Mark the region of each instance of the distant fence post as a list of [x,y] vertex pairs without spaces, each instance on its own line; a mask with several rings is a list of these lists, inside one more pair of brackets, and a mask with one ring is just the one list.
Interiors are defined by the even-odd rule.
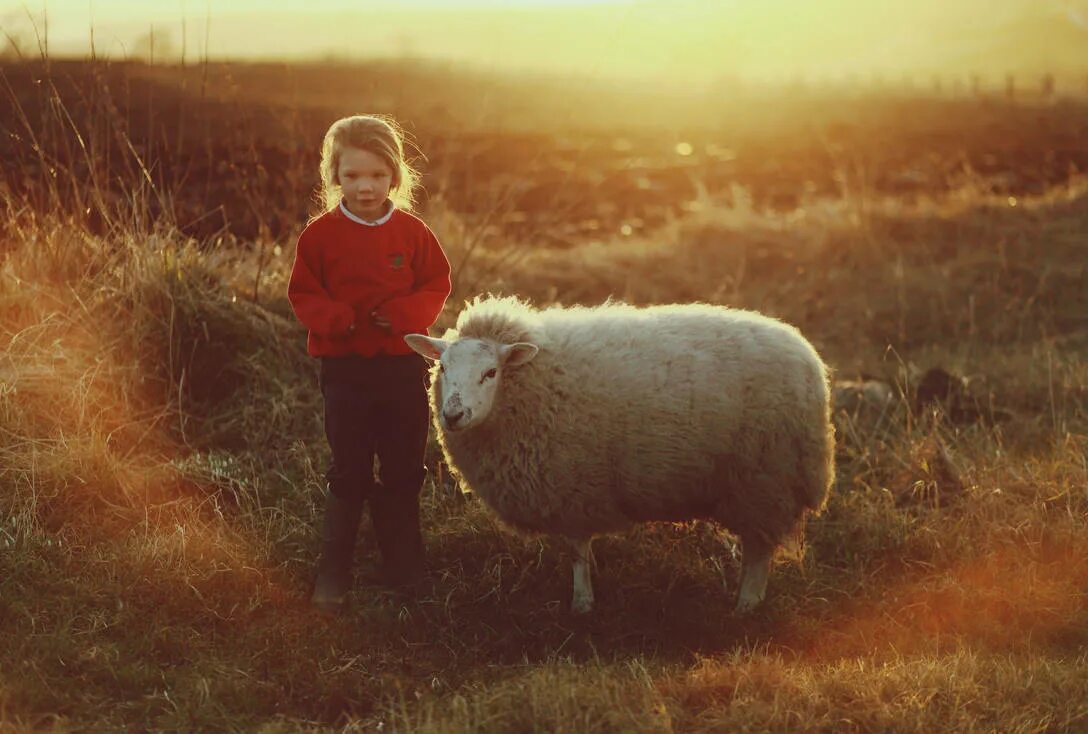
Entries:
[[1041,86],[1041,92],[1044,98],[1045,99],[1049,99],[1053,96],[1055,89],[1055,79],[1052,73],[1043,74]]
[[1005,97],[1008,102],[1015,102],[1015,75],[1011,73],[1008,73],[1005,78]]

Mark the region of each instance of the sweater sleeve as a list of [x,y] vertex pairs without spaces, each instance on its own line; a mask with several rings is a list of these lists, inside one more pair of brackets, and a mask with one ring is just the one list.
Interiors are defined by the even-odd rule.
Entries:
[[344,337],[355,322],[354,310],[347,304],[334,300],[326,289],[321,276],[319,243],[308,227],[300,236],[297,244],[295,259],[288,287],[288,298],[297,317],[312,333],[324,337]]
[[413,291],[409,294],[386,301],[376,309],[378,314],[388,320],[393,334],[400,335],[416,332],[425,332],[437,319],[451,291],[450,266],[446,256],[437,238],[430,229],[424,226],[423,235],[413,254],[412,266],[415,277]]

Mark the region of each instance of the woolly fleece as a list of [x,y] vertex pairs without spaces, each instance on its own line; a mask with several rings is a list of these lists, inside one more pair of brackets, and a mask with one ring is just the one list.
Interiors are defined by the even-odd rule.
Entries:
[[477,338],[500,344],[531,342],[541,348],[532,362],[503,370],[491,413],[482,424],[460,432],[444,432],[437,420],[443,396],[435,366],[430,397],[440,440],[450,467],[507,523],[521,530],[587,540],[596,534],[622,531],[637,521],[714,519],[747,542],[777,546],[795,530],[807,511],[821,511],[833,480],[834,431],[830,418],[828,371],[814,349],[794,327],[757,313],[701,304],[670,305],[638,308],[623,304],[537,310],[515,299],[488,297],[469,304],[446,339]]

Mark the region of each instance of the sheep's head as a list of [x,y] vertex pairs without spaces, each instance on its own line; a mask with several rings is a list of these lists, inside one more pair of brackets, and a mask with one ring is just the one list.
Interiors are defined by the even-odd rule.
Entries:
[[532,360],[538,352],[538,347],[530,343],[500,344],[487,339],[465,338],[450,340],[433,338],[418,334],[411,334],[404,337],[407,344],[420,355],[439,364],[438,376],[441,400],[439,419],[443,430],[454,432],[465,430],[483,422],[492,410],[497,390],[505,370],[515,368]]

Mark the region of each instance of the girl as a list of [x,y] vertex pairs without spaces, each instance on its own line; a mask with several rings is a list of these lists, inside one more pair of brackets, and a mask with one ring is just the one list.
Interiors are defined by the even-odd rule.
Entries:
[[[331,126],[324,138],[320,168],[325,212],[311,221],[299,237],[288,295],[296,316],[308,328],[308,354],[320,358],[320,385],[324,400],[326,436],[331,449],[322,548],[311,602],[328,613],[341,610],[351,583],[351,563],[363,505],[369,501],[371,522],[381,554],[384,580],[393,585],[410,582],[422,575],[423,551],[419,522],[419,495],[425,473],[423,461],[429,426],[425,362],[404,343],[403,334],[423,332],[435,322],[451,290],[449,263],[436,237],[422,221],[410,213],[418,175],[405,161],[402,132],[391,119],[370,115],[342,118]],[[379,478],[375,480],[374,456],[379,460]]]

